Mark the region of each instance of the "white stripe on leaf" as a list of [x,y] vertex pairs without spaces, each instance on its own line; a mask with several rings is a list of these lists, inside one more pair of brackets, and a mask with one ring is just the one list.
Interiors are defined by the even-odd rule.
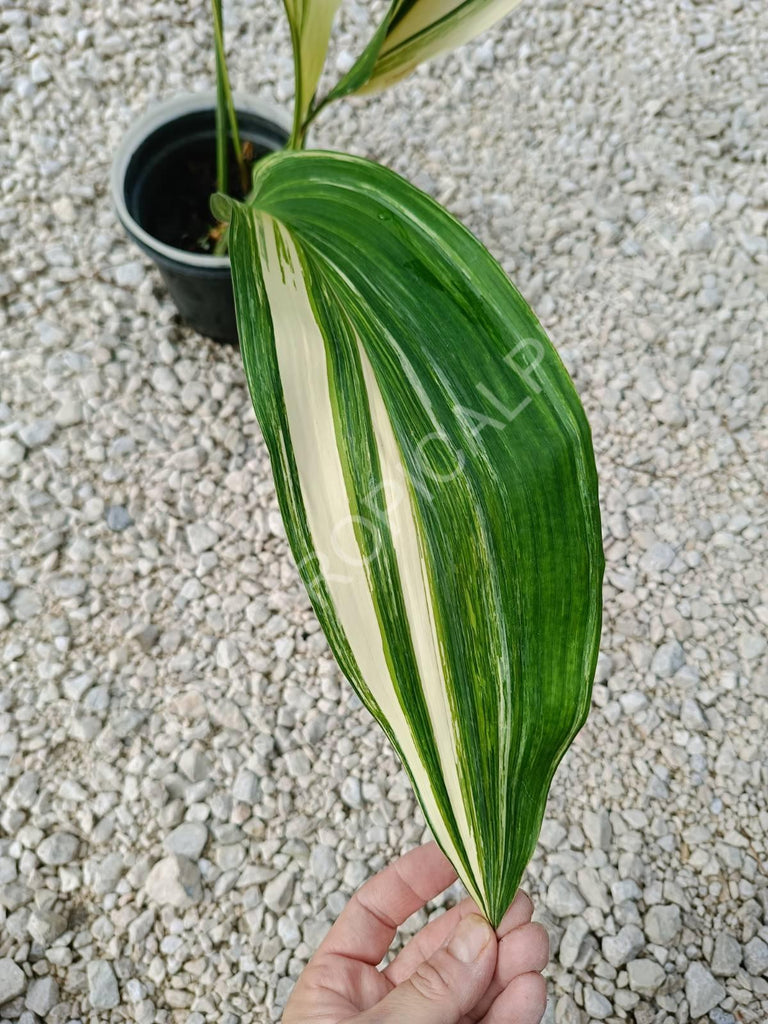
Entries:
[[[471,827],[459,778],[459,758],[453,710],[450,706],[426,568],[424,550],[407,483],[407,475],[391,423],[372,368],[363,346],[358,345],[383,479],[396,485],[386,490],[386,505],[404,600],[422,688],[429,711],[445,784],[475,879],[482,878],[477,849],[477,839]],[[471,881],[463,877],[468,888],[475,889]]]
[[[339,542],[339,530],[353,521],[354,511],[350,503],[335,430],[325,343],[309,298],[299,255],[290,233],[268,215],[258,215],[263,227],[262,269],[274,334],[280,377],[290,433],[290,443],[298,474],[309,530],[338,619],[358,668],[401,748],[435,837],[456,866],[461,862],[442,817],[410,725],[397,698],[387,662],[383,640],[367,577],[363,552],[350,550],[346,533],[344,549]],[[373,400],[382,433],[387,429],[380,420],[383,404],[376,388]],[[462,871],[468,889],[482,905],[474,880]],[[457,770],[448,760],[441,763],[449,776]],[[442,745],[447,751],[450,740],[442,727]],[[399,518],[404,533],[408,534],[407,516]],[[453,810],[465,807],[459,796]],[[435,679],[430,684],[433,704]],[[471,862],[478,866],[476,851]],[[391,448],[383,453],[391,459]]]

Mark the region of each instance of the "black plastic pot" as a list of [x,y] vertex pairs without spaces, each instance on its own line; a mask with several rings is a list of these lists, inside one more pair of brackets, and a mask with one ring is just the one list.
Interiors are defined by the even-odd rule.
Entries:
[[[111,184],[113,202],[120,221],[133,241],[156,263],[183,320],[200,333],[219,341],[237,343],[237,334],[229,258],[193,251],[196,237],[202,236],[211,220],[206,206],[215,181],[210,180],[215,151],[215,96],[207,93],[174,98],[151,109],[126,133],[113,162]],[[289,134],[286,117],[265,104],[236,98],[241,139],[250,143],[257,158],[284,147]]]

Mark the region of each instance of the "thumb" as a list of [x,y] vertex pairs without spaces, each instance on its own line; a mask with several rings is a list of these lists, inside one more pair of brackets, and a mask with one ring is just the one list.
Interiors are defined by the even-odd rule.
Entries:
[[[402,1024],[407,1021],[422,1024],[457,1024],[466,1013],[474,1007],[487,990],[495,971],[497,946],[495,934],[488,923],[477,914],[470,914],[460,921],[445,945],[420,965],[408,979],[399,985],[372,1011],[378,1024]],[[359,1023],[365,1024],[365,1014]]]

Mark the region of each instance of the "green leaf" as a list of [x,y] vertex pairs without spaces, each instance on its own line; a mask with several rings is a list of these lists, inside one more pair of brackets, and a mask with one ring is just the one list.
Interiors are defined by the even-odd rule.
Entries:
[[335,153],[295,152],[271,155],[256,166],[254,208],[233,204],[230,248],[241,346],[249,388],[269,452],[288,539],[319,619],[342,670],[384,729],[407,768],[430,827],[479,905],[494,924],[504,915],[535,846],[554,769],[587,715],[599,637],[603,562],[595,469],[588,424],[570,379],[532,312],[487,250],[440,206],[396,175],[376,164]]
[[392,0],[384,20],[363,53],[351,69],[326,97],[321,105],[348,93],[374,91],[392,85],[410,73],[417,65],[430,58],[462,45],[489,28],[516,7],[522,0]]
[[291,146],[301,145],[305,123],[324,65],[333,21],[341,0],[283,0],[290,26],[294,58],[296,90],[294,114],[294,129],[291,139]]

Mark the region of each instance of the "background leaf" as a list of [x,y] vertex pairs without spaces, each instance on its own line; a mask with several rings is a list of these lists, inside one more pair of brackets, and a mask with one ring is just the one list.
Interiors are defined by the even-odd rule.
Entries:
[[295,128],[293,141],[298,141],[298,130],[304,123],[316,90],[325,61],[333,21],[341,0],[283,0],[289,21],[294,55],[296,89],[294,119]]
[[321,107],[332,100],[351,93],[375,91],[396,83],[424,61],[462,45],[492,26],[517,6],[521,0],[392,0],[386,15],[367,47],[352,67],[322,102]]

